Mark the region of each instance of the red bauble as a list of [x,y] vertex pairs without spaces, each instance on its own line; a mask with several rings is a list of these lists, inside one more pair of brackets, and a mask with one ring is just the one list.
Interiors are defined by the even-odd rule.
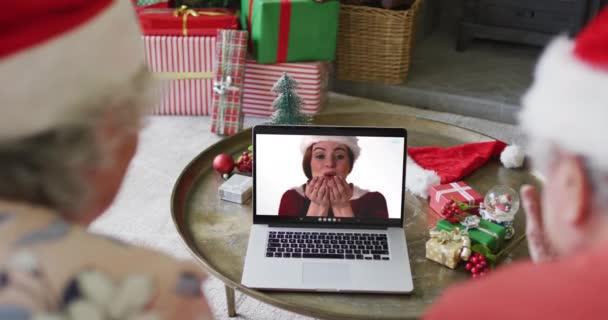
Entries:
[[235,164],[234,160],[231,155],[224,153],[223,153],[216,156],[213,161],[213,167],[215,171],[221,174],[227,174],[232,172],[235,166]]

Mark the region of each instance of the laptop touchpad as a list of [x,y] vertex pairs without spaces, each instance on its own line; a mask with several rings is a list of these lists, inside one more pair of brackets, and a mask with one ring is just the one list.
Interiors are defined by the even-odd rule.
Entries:
[[350,265],[337,263],[303,263],[302,284],[315,286],[319,288],[346,288],[350,287],[351,280],[350,275]]

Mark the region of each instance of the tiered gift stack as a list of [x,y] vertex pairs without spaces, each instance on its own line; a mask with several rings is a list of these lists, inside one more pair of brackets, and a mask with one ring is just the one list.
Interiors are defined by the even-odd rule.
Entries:
[[426,254],[427,258],[453,269],[457,267],[460,262],[465,262],[465,268],[475,277],[483,276],[488,271],[488,267],[495,262],[499,253],[506,245],[513,235],[512,222],[519,207],[517,192],[505,186],[497,186],[491,189],[484,198],[464,181],[460,181],[431,187],[429,191],[429,205],[434,215],[438,215],[440,219],[436,225],[436,229],[430,231],[430,238],[426,244]]
[[298,83],[297,92],[304,102],[301,111],[307,114],[315,114],[321,111],[326,101],[330,62],[335,59],[338,18],[340,6],[338,0],[318,2],[303,0],[274,1],[266,0],[218,0],[209,1],[188,0],[133,0],[136,4],[143,35],[147,62],[155,77],[162,80],[161,97],[153,113],[165,115],[196,115],[212,117],[212,131],[222,135],[236,133],[242,128],[242,115],[270,117],[274,111],[272,104],[278,95],[271,90],[285,72]]

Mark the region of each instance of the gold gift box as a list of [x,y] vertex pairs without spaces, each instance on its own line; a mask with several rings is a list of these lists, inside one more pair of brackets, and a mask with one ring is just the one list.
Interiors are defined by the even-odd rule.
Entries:
[[451,241],[446,243],[436,238],[432,238],[426,242],[426,258],[439,263],[453,269],[457,266],[461,259],[460,258],[461,252],[463,248],[463,245],[461,241]]

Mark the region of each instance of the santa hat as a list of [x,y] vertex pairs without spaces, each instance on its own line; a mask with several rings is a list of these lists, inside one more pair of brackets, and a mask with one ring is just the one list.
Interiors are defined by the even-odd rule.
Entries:
[[360,153],[360,148],[358,144],[358,138],[351,136],[318,136],[307,136],[302,139],[300,146],[300,149],[303,155],[306,151],[312,144],[320,142],[335,142],[343,144],[347,146],[352,152],[355,160],[359,157]]
[[584,155],[608,169],[608,132],[605,128],[608,117],[608,7],[605,7],[584,29],[573,41],[565,36],[561,36],[552,41],[541,57],[535,71],[534,82],[522,100],[523,108],[519,115],[520,125],[525,133],[532,138],[546,139],[573,153]]
[[25,1],[5,1],[0,12],[0,24],[2,31],[0,38],[0,68],[2,105],[0,120],[0,140],[29,136],[52,128],[76,113],[95,105],[93,93],[103,93],[122,86],[141,70],[144,63],[143,47],[133,7],[129,0],[29,0]]
[[509,146],[501,141],[488,141],[490,142],[469,143],[448,148],[432,147],[409,147],[406,168],[406,186],[409,191],[418,196],[426,198],[428,194],[428,189],[433,186],[458,181],[485,164],[493,157],[498,156],[505,167],[510,168],[520,167],[524,160],[524,154],[519,146]]

